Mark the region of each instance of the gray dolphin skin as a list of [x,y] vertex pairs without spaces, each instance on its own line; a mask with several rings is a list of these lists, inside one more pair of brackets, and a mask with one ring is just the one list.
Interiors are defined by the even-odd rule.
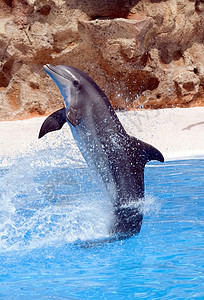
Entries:
[[39,138],[43,137],[46,133],[61,129],[63,125],[67,122],[71,129],[74,138],[82,154],[88,165],[95,173],[104,185],[113,205],[113,223],[110,229],[111,234],[123,238],[129,237],[139,232],[142,224],[143,214],[140,205],[144,197],[144,169],[147,162],[153,160],[164,162],[164,157],[156,148],[134,137],[128,135],[120,122],[109,101],[106,96],[96,83],[85,73],[73,67],[61,65],[55,66],[48,64],[43,67],[46,73],[51,77],[58,87],[64,99],[65,107],[58,110],[48,117],[43,123],[39,134]]

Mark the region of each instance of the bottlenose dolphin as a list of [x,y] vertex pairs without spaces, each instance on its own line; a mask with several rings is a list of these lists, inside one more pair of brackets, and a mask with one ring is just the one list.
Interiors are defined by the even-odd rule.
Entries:
[[153,160],[164,162],[164,157],[156,148],[134,137],[128,135],[119,120],[114,110],[106,96],[96,83],[85,73],[73,67],[61,65],[55,66],[48,64],[43,67],[46,73],[51,77],[58,87],[64,99],[65,107],[60,109],[49,116],[42,125],[39,135],[40,138],[49,132],[61,129],[65,122],[69,124],[74,138],[86,162],[102,181],[105,186],[107,192],[113,203],[114,219],[111,229],[111,233],[117,235],[119,238],[132,236],[140,231],[143,215],[139,205],[144,197],[144,168],[147,162]]

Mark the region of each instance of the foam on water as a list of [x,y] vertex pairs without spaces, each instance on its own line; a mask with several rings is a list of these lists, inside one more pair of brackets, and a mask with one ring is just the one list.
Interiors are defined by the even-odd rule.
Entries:
[[84,240],[88,238],[98,238],[108,234],[108,227],[110,219],[110,210],[108,201],[103,196],[99,189],[94,185],[90,188],[90,194],[85,187],[89,181],[86,169],[79,166],[78,169],[71,166],[65,169],[61,168],[54,169],[41,168],[34,166],[33,158],[18,161],[8,170],[2,170],[2,175],[0,179],[0,198],[1,208],[0,231],[0,250],[17,250],[20,248],[31,248],[58,243],[72,242],[79,239]]
[[[70,155],[69,151],[66,151],[66,156],[64,149],[60,146],[59,148],[35,152],[32,155],[24,157],[18,157],[10,167],[0,169],[0,252],[7,251],[38,248],[39,247],[51,245],[58,245],[80,241],[99,239],[103,239],[109,237],[109,230],[113,215],[112,208],[112,203],[98,182],[92,178],[87,167],[81,159],[76,151],[74,159]],[[145,214],[154,213],[159,209],[155,199],[149,196],[142,207]]]

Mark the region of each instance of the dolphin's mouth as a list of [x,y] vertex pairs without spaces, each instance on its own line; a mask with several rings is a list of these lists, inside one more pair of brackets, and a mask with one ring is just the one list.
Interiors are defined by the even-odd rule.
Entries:
[[57,68],[49,64],[47,64],[43,66],[43,68],[48,75],[50,75],[50,71],[64,78],[65,79],[69,79],[67,78],[61,74]]
[[47,64],[43,66],[43,68],[46,72],[47,70],[48,69],[54,72],[55,73],[57,73],[50,64]]
[[69,106],[68,99],[70,99],[70,91],[72,79],[72,75],[70,71],[70,74],[65,74],[67,73],[62,71],[61,68],[63,66],[53,66],[49,64],[47,64],[43,66],[44,71],[48,74],[57,86],[58,87],[60,92],[64,99],[65,103],[65,107],[67,107]]

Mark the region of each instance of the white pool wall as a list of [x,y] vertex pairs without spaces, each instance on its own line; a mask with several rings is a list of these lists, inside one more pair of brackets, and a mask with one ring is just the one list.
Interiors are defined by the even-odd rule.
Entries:
[[[204,107],[199,107],[195,108],[182,108],[155,110],[143,110],[118,113],[118,116],[128,133],[158,148],[163,154],[166,160],[172,160],[194,158],[204,158]],[[72,152],[80,156],[73,139],[68,124],[65,125],[62,130],[50,133],[39,140],[38,136],[41,125],[46,117],[40,117],[19,121],[4,121],[0,122],[0,167],[4,164],[9,164],[9,161],[18,156],[22,157],[35,151],[51,148],[53,149],[65,143],[72,146]]]

